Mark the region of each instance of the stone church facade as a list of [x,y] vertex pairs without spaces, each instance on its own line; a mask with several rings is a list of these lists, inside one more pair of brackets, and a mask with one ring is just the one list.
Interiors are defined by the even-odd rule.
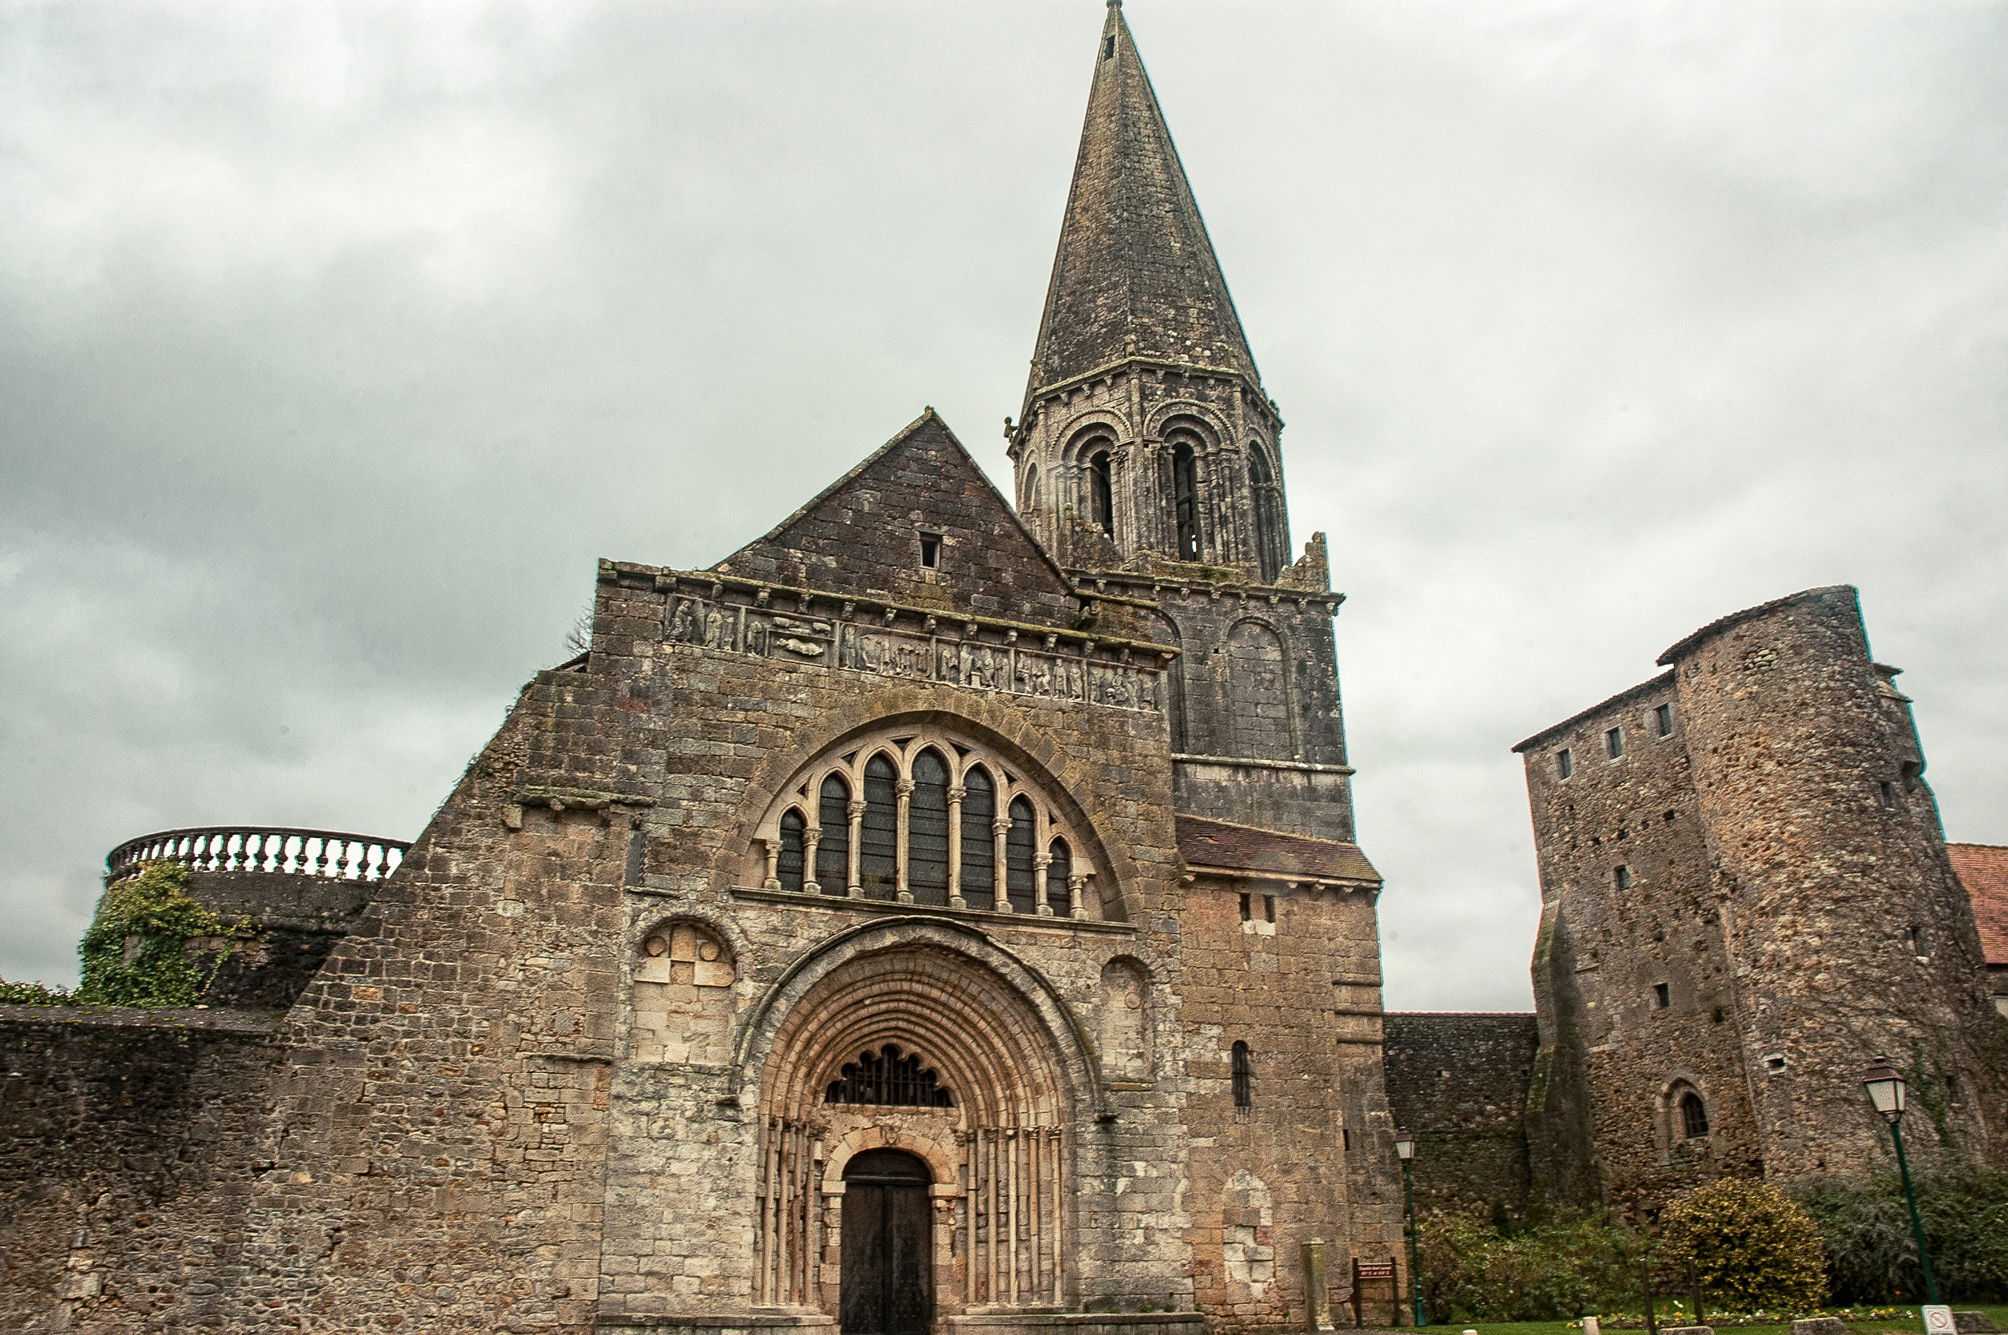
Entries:
[[316,832],[182,831],[135,842],[114,861],[180,860],[211,901],[233,897],[256,923],[202,1014],[8,1013],[2,1323],[15,1330],[718,1331],[839,1326],[853,1335],[1088,1327],[1274,1328],[1345,1290],[1335,1278],[1307,1296],[1302,1246],[1322,1239],[1331,1269],[1396,1255],[1399,1229],[1380,1047],[1377,875],[1354,842],[1322,537],[1290,562],[1278,413],[1263,388],[1129,29],[1114,4],[1098,41],[1087,119],[1029,387],[1011,438],[1019,507],[1001,497],[931,409],[766,535],[704,571],[602,562],[588,653],[536,678],[409,849]]

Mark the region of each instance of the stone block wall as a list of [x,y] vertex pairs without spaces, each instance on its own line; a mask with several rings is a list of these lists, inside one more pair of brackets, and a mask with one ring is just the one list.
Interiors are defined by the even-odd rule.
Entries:
[[[2003,1029],[1987,1012],[1972,915],[1950,870],[1906,702],[1870,657],[1852,588],[1812,590],[1728,617],[1688,637],[1660,658],[1666,672],[1522,743],[1545,903],[1534,973],[1541,1042],[1533,1089],[1535,1174],[1547,1163],[1564,1196],[1596,1194],[1629,1206],[1721,1172],[1791,1179],[1884,1165],[1888,1139],[1863,1102],[1858,1073],[1874,1055],[1890,1053],[1934,1112],[1916,1135],[1926,1156],[1941,1144],[1971,1155],[2000,1154],[1978,1110],[2000,1104]],[[1567,1140],[1586,1130],[1590,1154],[1573,1153]],[[1682,1106],[1693,1095],[1705,1120]]]
[[0,1006],[0,1328],[13,1332],[199,1330],[222,1323],[220,1279],[236,1265],[252,1167],[260,1158],[264,1090],[277,1060],[270,1019],[221,1011],[145,1011]]
[[1416,1137],[1417,1149],[1412,1168],[1417,1208],[1486,1214],[1499,1205],[1518,1215],[1529,1207],[1533,1186],[1528,1150],[1527,1104],[1539,1040],[1533,1014],[1396,1013],[1385,1017],[1385,1055],[1389,1105],[1395,1123]]

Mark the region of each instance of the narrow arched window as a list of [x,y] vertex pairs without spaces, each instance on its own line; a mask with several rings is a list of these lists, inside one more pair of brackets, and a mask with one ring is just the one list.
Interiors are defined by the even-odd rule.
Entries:
[[1704,1102],[1696,1091],[1688,1090],[1682,1094],[1678,1102],[1678,1108],[1683,1135],[1690,1139],[1704,1137],[1709,1134],[1709,1122]]
[[1039,470],[1035,463],[1027,467],[1024,478],[1021,506],[1022,511],[1030,512],[1038,509]]
[[971,766],[964,779],[965,794],[961,806],[961,844],[960,891],[971,906],[987,909],[993,907],[996,888],[996,863],[993,825],[996,817],[995,785],[987,771],[979,766]]
[[859,883],[866,898],[895,899],[897,887],[897,772],[891,761],[882,753],[873,756],[866,766],[863,785],[865,805],[859,836]]
[[1252,1106],[1252,1056],[1248,1043],[1237,1040],[1231,1045],[1231,1084],[1234,1107],[1247,1108]]
[[1072,865],[1070,851],[1064,839],[1053,839],[1048,847],[1049,860],[1046,872],[1046,903],[1054,915],[1062,917],[1071,916],[1070,880],[1072,875]]
[[1181,439],[1175,443],[1172,456],[1173,507],[1176,538],[1176,554],[1180,560],[1197,561],[1200,555],[1199,526],[1197,506],[1196,455],[1190,441]]
[[1032,805],[1023,796],[1012,800],[1008,809],[1010,823],[1006,841],[1006,883],[1009,900],[1014,911],[1021,913],[1036,913],[1038,899],[1035,816]]
[[930,748],[919,753],[911,767],[913,786],[909,801],[908,863],[908,888],[917,903],[943,905],[948,900],[948,768],[938,752]]
[[804,884],[806,820],[800,811],[792,808],[783,815],[780,824],[780,843],[776,865],[776,874],[781,889],[800,893]]
[[823,893],[841,896],[846,894],[850,883],[849,788],[840,776],[832,774],[825,777],[819,789],[818,810],[819,839],[815,862],[815,877]]
[[1281,494],[1266,456],[1259,445],[1251,446],[1249,473],[1251,496],[1255,528],[1256,555],[1262,579],[1266,582],[1275,580],[1282,569],[1287,544],[1283,529]]
[[1112,454],[1110,450],[1103,448],[1095,451],[1087,461],[1088,472],[1089,510],[1091,520],[1104,534],[1114,536]]

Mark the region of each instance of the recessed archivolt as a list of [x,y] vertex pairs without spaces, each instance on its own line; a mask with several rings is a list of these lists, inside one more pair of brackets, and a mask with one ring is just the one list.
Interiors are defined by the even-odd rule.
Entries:
[[970,1126],[1064,1117],[1069,1107],[1098,1104],[1099,1080],[1070,1017],[1050,983],[1015,957],[962,925],[914,918],[868,925],[838,937],[793,966],[753,1008],[739,1037],[737,1064],[758,1090],[749,1092],[763,1109],[784,1116],[818,1117],[825,1089],[844,1063],[889,1042],[921,1056],[955,1096],[955,1115]]
[[[1159,406],[1151,415],[1148,422],[1148,436],[1158,440],[1167,440],[1183,431],[1197,438],[1200,453],[1210,453],[1233,439],[1210,408],[1192,401],[1180,401]],[[1226,448],[1235,449],[1230,443]]]

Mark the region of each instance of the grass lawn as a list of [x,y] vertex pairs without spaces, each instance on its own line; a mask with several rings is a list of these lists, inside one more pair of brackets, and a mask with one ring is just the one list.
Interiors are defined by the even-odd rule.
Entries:
[[[1466,1329],[1474,1329],[1481,1335],[1581,1335],[1579,1330],[1566,1322],[1520,1322],[1504,1323],[1465,1322],[1440,1324],[1423,1327],[1424,1331],[1446,1332],[1453,1335]],[[1909,1319],[1875,1320],[1850,1323],[1849,1330],[1860,1335],[1921,1335],[1923,1327],[1913,1308]],[[1978,1310],[1987,1314],[1997,1327],[2008,1332],[2008,1305],[1973,1304],[1953,1302],[1954,1310]],[[1789,1335],[1789,1325],[1721,1326],[1721,1332],[1739,1335]],[[1635,1335],[1630,1330],[1622,1335]]]

